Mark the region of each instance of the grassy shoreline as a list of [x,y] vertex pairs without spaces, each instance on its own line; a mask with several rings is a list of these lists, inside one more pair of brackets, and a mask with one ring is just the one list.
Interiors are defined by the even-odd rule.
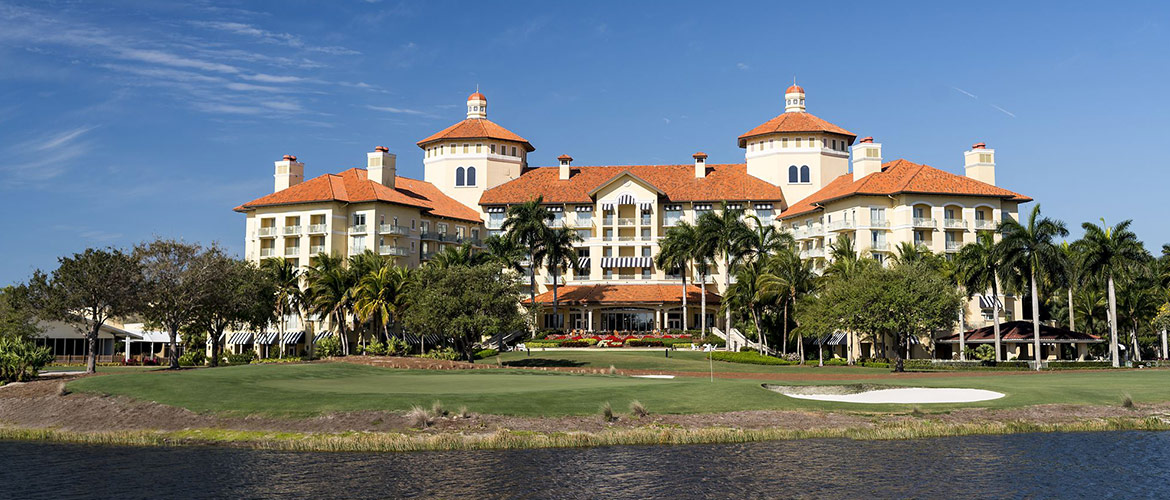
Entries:
[[317,433],[197,429],[177,431],[152,431],[80,432],[46,428],[0,427],[0,440],[40,441],[111,446],[225,446],[267,450],[313,452],[398,452],[498,450],[595,447],[599,446],[717,444],[788,440],[838,438],[856,440],[901,440],[957,436],[1060,432],[1144,431],[1170,431],[1170,420],[1154,416],[1140,417],[1119,417],[1059,423],[1040,423],[1024,421],[961,423],[943,423],[926,420],[891,422],[872,427],[834,427],[800,430],[777,427],[757,429],[742,429],[723,427],[690,428],[655,426],[608,430],[597,432],[542,432],[501,430],[476,434],[452,432],[430,433],[359,432]]

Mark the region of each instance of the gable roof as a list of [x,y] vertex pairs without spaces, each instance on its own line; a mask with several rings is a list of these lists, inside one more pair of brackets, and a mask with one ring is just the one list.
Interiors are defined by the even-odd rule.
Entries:
[[823,188],[788,207],[779,217],[783,219],[797,216],[819,210],[823,203],[856,195],[875,195],[882,196],[906,193],[994,197],[1020,202],[1032,201],[1032,199],[1020,194],[964,176],[953,174],[927,165],[917,164],[901,158],[882,165],[881,171],[868,175],[857,181],[853,181],[853,173],[846,173],[836,178]]
[[259,198],[236,207],[234,211],[243,212],[264,206],[333,201],[349,203],[380,201],[415,207],[430,215],[478,223],[482,221],[478,212],[447,196],[432,184],[427,182],[399,176],[395,178],[395,187],[391,188],[368,179],[366,169],[352,168],[337,174],[325,174],[277,192]]
[[822,132],[833,133],[848,136],[851,142],[857,135],[807,112],[785,112],[750,130],[738,137],[738,146],[742,148],[746,146],[747,139],[766,134],[788,132]]
[[581,166],[570,167],[571,177],[567,180],[559,180],[559,167],[532,168],[524,171],[520,177],[484,192],[480,200],[480,205],[523,203],[541,195],[546,203],[593,203],[592,193],[624,175],[628,174],[652,186],[670,201],[713,201],[734,200],[779,202],[783,207],[784,199],[780,188],[747,173],[745,164],[707,164],[707,175],[702,178],[695,178],[693,164],[679,165]]
[[527,152],[535,151],[534,147],[525,139],[503,127],[485,118],[469,118],[454,124],[416,143],[421,148],[425,148],[426,144],[440,140],[449,139],[491,139],[504,140],[522,143]]

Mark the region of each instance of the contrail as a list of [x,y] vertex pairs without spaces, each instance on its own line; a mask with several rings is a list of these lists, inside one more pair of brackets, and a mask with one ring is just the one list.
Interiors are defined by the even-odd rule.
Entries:
[[975,95],[969,92],[957,87],[952,86],[951,88],[974,99],[978,99],[979,98]]
[[1017,117],[1016,116],[1016,115],[1011,112],[1006,110],[999,106],[997,105],[991,104],[989,105],[996,109],[1013,118]]

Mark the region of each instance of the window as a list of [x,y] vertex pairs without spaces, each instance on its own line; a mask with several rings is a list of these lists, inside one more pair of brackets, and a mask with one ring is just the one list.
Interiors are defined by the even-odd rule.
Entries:
[[475,167],[468,167],[466,173],[466,186],[476,186],[476,171]]
[[916,218],[924,218],[926,217],[924,208],[920,207],[914,207],[913,210],[913,217]]
[[515,146],[512,146],[511,149],[511,156],[517,156],[517,151]]
[[448,227],[446,223],[438,223],[437,226],[438,233],[442,235],[446,235],[447,233]]
[[799,178],[798,169],[795,165],[791,165],[789,169],[789,183],[795,183],[799,182]]
[[868,158],[879,158],[880,156],[879,150],[876,148],[866,148],[866,155],[864,155]]
[[611,257],[612,255],[612,247],[604,247],[603,250],[603,257]]
[[462,167],[457,167],[455,175],[455,186],[465,186],[465,169]]
[[837,142],[834,138],[831,142],[832,149],[836,150],[837,148]]
[[788,146],[788,138],[782,138],[781,141],[781,147],[783,148],[787,148]]
[[464,145],[463,143],[463,153],[465,154],[469,153],[469,144],[465,143]]
[[807,165],[800,167],[800,183],[807,183],[811,182],[810,179],[810,172],[809,167]]
[[885,208],[870,208],[870,217],[871,225],[883,225],[885,221]]
[[992,154],[988,153],[980,153],[979,156],[979,162],[982,163],[992,163]]
[[491,154],[495,154],[496,152],[496,145],[494,144],[492,144],[489,146],[489,150]]
[[642,247],[641,251],[641,255],[644,257],[650,257],[652,256],[651,251],[651,247],[646,246],[648,247]]
[[808,139],[808,147],[813,148],[817,147],[816,146],[816,139],[811,137],[809,138]]
[[883,231],[872,231],[871,234],[871,243],[873,248],[878,249],[884,248],[886,244],[886,233]]
[[363,252],[366,248],[366,235],[356,235],[351,237],[351,243],[350,247],[351,253],[359,253]]
[[795,138],[794,141],[794,147],[799,148],[801,147],[801,139],[799,138]]
[[475,146],[475,151],[477,154],[482,152],[482,144],[478,143]]
[[358,226],[366,224],[366,214],[362,213],[354,213],[353,216],[353,225]]
[[411,228],[412,230],[415,229],[416,225],[416,221],[417,220],[413,219],[411,221]]
[[774,149],[775,145],[774,143],[775,143],[774,139],[769,139],[768,144],[768,149]]

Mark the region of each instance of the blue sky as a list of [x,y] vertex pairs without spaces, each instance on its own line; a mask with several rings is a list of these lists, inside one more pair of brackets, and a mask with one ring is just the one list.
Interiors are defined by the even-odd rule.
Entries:
[[537,147],[529,163],[553,166],[557,154],[570,153],[578,164],[686,163],[694,151],[707,151],[711,162],[742,162],[736,136],[783,111],[782,93],[795,76],[808,93],[809,111],[858,134],[877,138],[887,159],[906,158],[961,174],[962,151],[980,140],[997,150],[998,184],[1037,198],[1046,214],[1066,221],[1077,237],[1081,221],[1135,219],[1134,228],[1152,251],[1170,240],[1166,200],[1170,178],[1163,151],[1170,107],[1167,91],[1170,8],[1158,3],[1037,4],[980,2],[947,9],[944,2],[859,4],[660,2],[329,2],[325,8],[309,2],[0,2],[0,204],[7,221],[0,240],[0,284],[25,279],[35,267],[52,268],[56,256],[94,246],[127,246],[156,235],[218,243],[242,253],[244,217],[230,208],[271,191],[273,162],[288,152],[305,161],[307,177],[363,165],[365,153],[382,144],[398,154],[399,174],[421,179],[421,153],[414,142],[463,118],[465,97],[478,86],[489,97],[490,118],[530,140]]

